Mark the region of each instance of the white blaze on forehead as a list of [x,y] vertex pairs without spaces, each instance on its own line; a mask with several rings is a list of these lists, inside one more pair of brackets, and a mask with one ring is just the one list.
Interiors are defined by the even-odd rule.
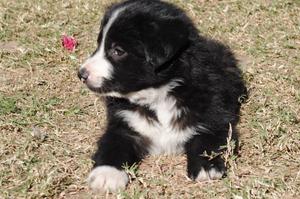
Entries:
[[85,61],[85,63],[80,67],[84,68],[88,71],[89,75],[89,76],[87,80],[87,84],[94,87],[101,87],[105,77],[105,79],[110,79],[112,78],[113,70],[113,66],[105,56],[105,43],[109,30],[119,15],[126,7],[122,8],[116,9],[112,14],[107,23],[103,28],[102,33],[102,37],[100,47],[98,51],[91,57]]
[[100,49],[99,52],[100,55],[104,56],[105,54],[104,49],[105,51],[105,40],[108,32],[110,28],[114,22],[117,18],[120,13],[121,12],[127,7],[122,7],[124,8],[120,8],[113,12],[113,13],[107,23],[103,28],[103,31]]

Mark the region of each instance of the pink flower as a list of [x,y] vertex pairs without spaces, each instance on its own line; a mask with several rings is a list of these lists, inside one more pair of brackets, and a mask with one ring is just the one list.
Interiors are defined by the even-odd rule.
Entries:
[[63,35],[61,40],[62,42],[63,47],[69,51],[71,52],[75,50],[77,43],[77,42],[74,37],[65,35]]

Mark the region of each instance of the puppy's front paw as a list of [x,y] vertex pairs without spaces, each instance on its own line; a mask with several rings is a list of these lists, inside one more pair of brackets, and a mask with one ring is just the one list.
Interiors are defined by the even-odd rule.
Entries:
[[195,177],[195,181],[202,181],[215,180],[220,179],[224,176],[225,172],[225,170],[221,170],[217,168],[213,167],[214,168],[211,168],[207,170],[203,168],[201,168],[196,178]]
[[188,162],[188,176],[192,179],[196,181],[204,181],[221,179],[225,174],[226,172],[226,168],[224,164],[224,162],[221,158],[217,158],[212,160],[209,160],[205,158],[199,157],[198,157],[192,161]]
[[119,190],[125,189],[126,186],[129,180],[128,176],[125,171],[120,170],[115,168],[115,167],[104,165],[106,166],[99,166],[94,168],[89,175],[88,180],[89,187],[91,188],[93,192],[107,192],[105,191],[115,192]]

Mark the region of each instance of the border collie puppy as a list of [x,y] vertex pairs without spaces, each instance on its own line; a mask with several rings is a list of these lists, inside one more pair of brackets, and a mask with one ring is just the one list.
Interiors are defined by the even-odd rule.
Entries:
[[107,116],[108,122],[106,131],[98,143],[98,149],[93,157],[94,167],[88,178],[89,185],[93,191],[114,191],[125,188],[129,178],[123,168],[124,164],[130,166],[141,161],[145,156],[153,154],[172,154],[185,153],[187,157],[187,173],[190,178],[197,181],[213,180],[222,178],[225,173],[224,161],[218,156],[212,159],[207,156],[220,153],[227,140],[229,128],[232,126],[233,139],[237,137],[236,126],[239,119],[240,104],[239,99],[242,95],[246,95],[246,90],[241,72],[237,67],[237,62],[232,52],[225,46],[215,41],[201,36],[191,21],[182,10],[168,3],[156,0],[128,0],[113,5],[108,8],[101,23],[101,27],[97,42],[98,46],[95,52],[87,59],[78,72],[79,77],[89,89],[104,96],[107,108]]

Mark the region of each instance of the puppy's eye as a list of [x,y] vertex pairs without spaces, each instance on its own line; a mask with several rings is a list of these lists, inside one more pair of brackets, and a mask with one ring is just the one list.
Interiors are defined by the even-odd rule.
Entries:
[[120,47],[118,46],[112,49],[112,55],[115,56],[120,57],[124,55],[125,53],[125,51]]

